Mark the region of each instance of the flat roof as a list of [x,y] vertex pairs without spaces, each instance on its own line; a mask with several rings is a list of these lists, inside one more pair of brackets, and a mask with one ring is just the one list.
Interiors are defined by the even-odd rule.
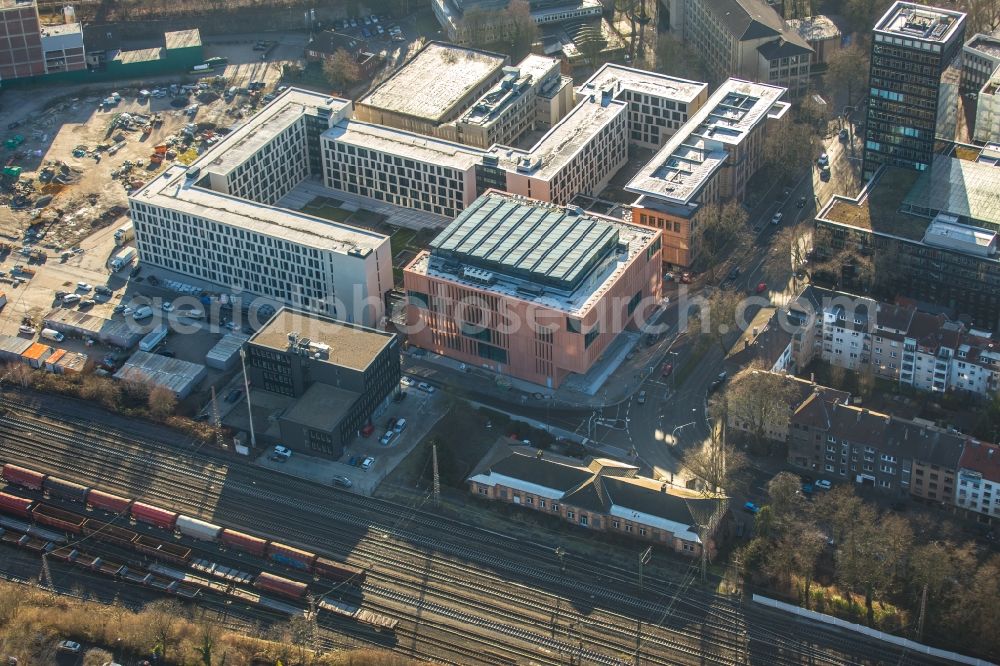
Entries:
[[896,1],[876,24],[873,31],[927,42],[944,43],[954,36],[964,21],[966,14],[959,12],[907,2]]
[[320,109],[336,112],[349,105],[351,101],[294,88],[284,92],[224,139],[204,153],[193,163],[204,171],[223,175],[227,174],[247,160],[275,137],[296,123],[308,112]]
[[491,190],[478,199],[431,243],[432,250],[420,252],[405,271],[463,285],[582,317],[610,289],[626,266],[641,255],[660,234],[659,230],[588,213]]
[[34,0],[0,0],[0,10],[27,8],[32,8],[36,4]]
[[300,345],[307,340],[309,349],[321,354],[320,361],[356,370],[364,370],[388,346],[394,343],[396,335],[366,327],[283,307],[259,330],[248,340],[252,344],[284,352],[288,350],[293,341],[288,337],[295,333],[295,344]]
[[449,114],[458,102],[482,84],[496,75],[506,62],[506,55],[467,48],[441,42],[430,42],[391,76],[360,102],[375,108],[438,122],[451,120]]
[[280,418],[294,423],[301,424],[316,430],[329,432],[336,428],[358,398],[360,393],[344,389],[320,382],[314,382],[284,413]]
[[[729,78],[711,96],[641,169],[625,187],[626,191],[688,204],[712,174],[720,168],[727,158],[726,146],[739,144],[757,124],[770,115],[780,115],[787,111],[787,104],[778,101],[786,93],[786,88]],[[772,111],[778,105],[778,111]]]
[[[157,206],[320,249],[348,254],[352,250],[372,251],[386,242],[387,237],[382,234],[275,206],[268,205],[213,191],[209,188],[196,185],[206,174],[234,166],[251,155],[253,150],[263,145],[252,136],[275,115],[287,121],[284,109],[290,107],[301,113],[311,106],[339,106],[350,102],[294,88],[283,93],[249,121],[227,136],[188,167],[177,164],[171,166],[129,197],[130,201]],[[196,177],[188,178],[196,169],[202,172]],[[232,147],[236,151],[232,156],[225,155]],[[272,129],[282,124],[276,121]]]
[[80,33],[82,36],[82,24],[78,22],[67,23],[41,26],[41,37],[52,37],[64,35]]
[[707,83],[688,80],[611,63],[607,63],[598,70],[577,89],[581,93],[609,89],[627,89],[649,95],[661,97],[685,103],[689,103],[697,99],[708,86]]
[[482,161],[483,151],[458,143],[384,126],[353,120],[343,120],[323,134],[325,138],[367,149],[465,171]]
[[929,169],[921,173],[915,184],[903,198],[902,205],[907,208],[942,212],[963,217],[968,221],[989,225],[992,230],[1000,230],[1000,167],[988,163],[962,159],[936,153]]
[[877,180],[871,182],[856,199],[836,194],[817,215],[819,219],[917,241],[922,240],[930,220],[903,213],[899,210],[903,199],[917,180],[919,173],[913,170],[889,166],[882,169]]
[[150,48],[133,50],[120,50],[112,58],[125,64],[140,62],[154,61],[162,58],[162,53],[164,49],[161,47],[154,47]]
[[200,46],[202,43],[199,29],[193,28],[191,29],[168,32],[164,33],[165,44],[167,49],[174,49]]
[[497,145],[488,152],[499,159],[504,168],[541,180],[547,180],[558,174],[565,165],[574,158],[579,151],[603,129],[628,109],[628,103],[612,99],[603,102],[598,95],[595,101],[587,100],[575,106],[560,122],[555,125],[530,149],[526,151]]
[[990,57],[996,59],[1000,59],[1000,38],[989,35],[977,34],[966,42],[965,46],[970,49],[977,51]]
[[205,366],[157,354],[140,351],[136,351],[114,375],[116,379],[151,383],[157,386],[163,386],[179,394],[183,394],[200,382],[206,372]]
[[505,110],[511,107],[514,102],[533,88],[537,88],[540,81],[552,72],[559,73],[559,61],[554,58],[529,53],[516,67],[517,75],[507,74],[460,116],[459,122],[481,125],[487,125],[499,119]]

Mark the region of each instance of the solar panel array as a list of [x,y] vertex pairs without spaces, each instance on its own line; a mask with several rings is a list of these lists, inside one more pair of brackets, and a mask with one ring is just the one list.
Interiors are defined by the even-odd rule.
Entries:
[[595,266],[617,247],[619,233],[615,225],[587,215],[548,205],[492,194],[479,198],[431,242],[432,253],[437,256],[568,291],[575,289]]

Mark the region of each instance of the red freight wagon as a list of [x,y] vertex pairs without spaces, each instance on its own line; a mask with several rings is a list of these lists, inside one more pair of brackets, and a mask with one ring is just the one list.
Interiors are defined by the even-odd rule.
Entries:
[[303,597],[307,590],[307,585],[303,583],[287,579],[264,572],[259,575],[254,582],[254,586],[258,589],[276,593],[294,599],[299,599]]
[[219,538],[221,542],[235,549],[261,557],[265,557],[267,541],[247,534],[228,529],[222,531]]
[[164,509],[136,501],[132,503],[131,512],[132,517],[138,522],[144,522],[161,528],[173,530],[178,514]]
[[27,488],[37,490],[41,490],[46,475],[32,470],[15,465],[5,463],[2,473],[3,478],[9,482]]
[[32,503],[32,500],[19,497],[5,493],[0,493],[0,512],[23,517],[28,517],[28,509]]
[[122,528],[100,521],[93,519],[87,519],[84,524],[82,532],[86,535],[90,535],[99,540],[118,544],[124,546],[131,546],[132,541],[136,538],[136,533],[130,530]]
[[128,511],[132,502],[130,499],[125,498],[97,490],[91,489],[87,495],[87,503],[93,507],[116,513],[124,513]]
[[43,483],[44,489],[48,492],[51,497],[60,498],[80,502],[84,502],[88,490],[85,486],[51,476],[48,476]]
[[295,568],[310,571],[317,557],[315,554],[289,546],[274,542],[268,544],[267,552],[271,559],[282,564]]
[[35,522],[53,527],[76,534],[80,533],[86,518],[82,516],[40,503],[33,509],[32,514]]
[[332,581],[348,581],[356,585],[360,585],[364,580],[365,574],[363,570],[350,565],[333,561],[322,557],[317,557],[313,570],[316,575],[320,576]]
[[133,542],[134,547],[139,551],[167,561],[184,564],[190,559],[191,549],[181,545],[163,541],[140,535]]

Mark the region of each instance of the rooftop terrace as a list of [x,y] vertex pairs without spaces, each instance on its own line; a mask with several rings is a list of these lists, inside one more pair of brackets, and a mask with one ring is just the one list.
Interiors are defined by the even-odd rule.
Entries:
[[506,57],[500,54],[466,48],[439,42],[430,42],[415,56],[360,102],[379,109],[416,117],[434,122],[452,121],[453,109],[465,96],[488,80],[497,75],[506,62]]
[[365,369],[381,352],[395,340],[395,335],[373,329],[328,318],[286,308],[281,309],[259,330],[250,338],[249,343],[283,352],[291,348],[303,346],[321,355],[318,360],[361,371]]
[[955,35],[964,21],[966,15],[960,12],[906,2],[897,1],[882,17],[875,26],[875,32],[929,42],[945,43]]

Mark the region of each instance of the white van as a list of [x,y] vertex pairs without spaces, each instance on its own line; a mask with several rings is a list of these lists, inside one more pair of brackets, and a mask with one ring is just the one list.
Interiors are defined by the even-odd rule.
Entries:
[[43,328],[40,334],[41,337],[51,341],[62,342],[65,338],[64,334],[53,329],[47,328]]
[[396,433],[402,433],[405,429],[407,425],[407,422],[405,418],[399,418],[396,423],[394,429]]
[[153,311],[151,307],[147,306],[142,306],[135,311],[132,316],[135,321],[140,321],[152,317]]

